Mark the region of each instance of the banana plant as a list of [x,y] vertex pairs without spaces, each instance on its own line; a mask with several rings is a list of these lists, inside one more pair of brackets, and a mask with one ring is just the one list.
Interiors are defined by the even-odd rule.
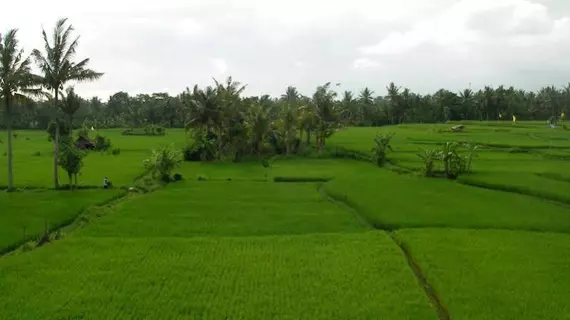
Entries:
[[424,176],[429,177],[433,176],[433,172],[435,165],[436,161],[440,159],[441,157],[441,150],[435,149],[425,149],[420,151],[420,153],[416,154],[423,160],[424,166]]

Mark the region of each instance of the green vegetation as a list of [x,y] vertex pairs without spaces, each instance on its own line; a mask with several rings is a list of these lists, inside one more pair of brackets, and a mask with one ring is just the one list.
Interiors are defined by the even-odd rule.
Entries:
[[462,319],[563,319],[568,316],[567,303],[570,293],[567,289],[570,284],[570,276],[566,267],[570,261],[570,234],[559,234],[513,231],[481,230],[422,229],[418,230],[402,230],[397,233],[409,247],[418,264],[422,266],[429,280],[444,301],[453,318]]
[[[104,102],[96,97],[86,101],[74,92],[73,83],[99,79],[103,74],[87,68],[89,59],[74,62],[78,41],[71,38],[74,28],[61,18],[50,36],[43,30],[44,50],[31,52],[41,75],[33,75],[32,61],[24,56],[12,29],[0,41],[0,117],[7,133],[6,151],[0,159],[8,170],[0,170],[0,188],[15,192],[0,192],[0,292],[11,293],[0,301],[1,317],[32,319],[92,318],[289,319],[436,319],[558,319],[567,316],[570,240],[570,134],[563,122],[570,103],[570,85],[561,90],[549,86],[535,93],[502,87],[455,93],[442,89],[432,95],[420,95],[390,83],[385,96],[377,96],[367,87],[357,97],[350,91],[339,96],[331,82],[319,86],[307,97],[291,85],[280,98],[244,96],[246,86],[229,77],[204,88],[195,86],[173,97],[165,93],[135,95],[119,92]],[[63,191],[59,181],[66,172],[70,191]]]
[[[317,189],[317,185],[310,183],[273,183],[238,181],[189,181],[174,185],[120,205],[117,213],[103,219],[84,232],[90,236],[122,236],[169,237],[182,236],[187,237],[204,235],[235,236],[315,233],[320,232],[350,232],[362,230],[355,219],[333,204],[322,198]],[[223,201],[216,200],[223,195]]]
[[[228,238],[135,238],[121,237],[75,238],[23,255],[0,261],[0,291],[12,293],[0,301],[5,318],[54,319],[81,317],[96,318],[197,318],[216,319],[228,317],[253,319],[284,318],[322,319],[341,318],[364,319],[380,316],[392,319],[437,319],[419,289],[401,254],[388,237],[371,232],[351,234],[315,234],[311,235]],[[58,289],[43,295],[48,287]]]
[[97,190],[82,190],[73,192],[64,192],[44,191],[28,192],[0,193],[0,205],[2,209],[0,216],[0,252],[3,253],[26,241],[38,238],[47,231],[53,230],[72,221],[82,211],[91,206],[98,205],[111,200],[123,194],[121,190],[111,190],[107,191]]

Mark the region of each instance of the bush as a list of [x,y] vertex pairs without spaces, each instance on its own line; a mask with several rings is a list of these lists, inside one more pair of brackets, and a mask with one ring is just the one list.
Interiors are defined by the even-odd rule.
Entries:
[[183,177],[180,173],[176,173],[172,176],[172,180],[175,181],[180,181],[184,178]]
[[114,148],[113,150],[112,148],[111,154],[115,156],[116,156],[120,155],[121,151],[121,149],[119,148]]
[[32,153],[32,156],[37,157],[41,156],[42,155],[39,151],[35,151],[37,152]]
[[200,181],[207,181],[208,179],[208,177],[204,175],[197,175],[197,180]]
[[192,138],[193,144],[186,146],[183,150],[184,161],[212,161],[215,157],[215,151],[214,144],[217,137],[212,133],[202,129],[197,129],[192,132]]
[[166,134],[166,130],[163,126],[155,125],[149,125],[143,128],[132,129],[127,129],[122,132],[122,135],[134,135],[155,136],[162,136]]
[[172,170],[178,167],[182,161],[182,156],[178,149],[176,149],[172,146],[166,146],[157,150],[153,150],[152,154],[150,158],[144,161],[145,168],[149,170],[153,178],[161,180],[165,182],[169,182]]
[[86,127],[84,126],[77,130],[77,136],[78,138],[89,139],[89,129]]
[[201,159],[201,150],[200,150],[193,144],[194,145],[189,145],[183,148],[182,152],[183,154],[184,161],[200,161]]
[[436,149],[430,149],[426,150],[422,150],[418,155],[423,161],[424,165],[423,172],[424,176],[429,177],[433,176],[435,164],[435,162],[441,158],[441,151]]
[[134,130],[132,129],[125,129],[122,133],[122,135],[134,135]]
[[95,146],[94,150],[99,151],[106,151],[111,148],[111,144],[112,146],[110,139],[106,138],[105,137],[98,134],[96,135],[94,142]]

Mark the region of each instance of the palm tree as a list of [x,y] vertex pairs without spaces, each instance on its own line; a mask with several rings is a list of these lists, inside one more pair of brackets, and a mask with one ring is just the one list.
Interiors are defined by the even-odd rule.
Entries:
[[73,87],[69,87],[66,91],[66,95],[63,99],[63,103],[61,104],[61,108],[63,112],[67,115],[68,119],[69,131],[69,137],[72,137],[72,126],[73,116],[76,112],[81,106],[81,100],[79,96],[75,92]]
[[8,137],[7,138],[8,149],[7,153],[8,159],[8,191],[13,190],[13,164],[12,141],[12,109],[14,101],[20,101],[27,99],[26,94],[35,94],[39,93],[39,89],[33,89],[33,85],[39,80],[31,72],[31,65],[29,56],[24,58],[23,49],[19,48],[17,37],[17,29],[12,29],[7,32],[4,38],[0,35],[0,97],[3,101],[5,118]]
[[[44,29],[42,29],[42,34],[44,42],[44,53],[37,49],[31,52],[42,73],[43,78],[42,85],[47,89],[53,92],[54,97],[53,101],[55,110],[59,105],[59,98],[61,91],[66,83],[72,81],[82,82],[87,81],[92,81],[100,78],[104,73],[99,73],[87,68],[90,59],[88,58],[77,63],[73,61],[79,41],[79,36],[72,40],[70,37],[74,29],[72,25],[67,25],[67,18],[63,18],[58,20],[53,31],[52,41],[50,41]],[[58,177],[59,136],[59,125],[56,126],[54,145],[54,160],[53,164],[54,186],[57,190],[59,186]]]
[[312,103],[316,126],[316,141],[318,149],[322,151],[325,146],[326,138],[330,137],[340,126],[340,121],[339,123],[340,116],[335,107],[335,103],[336,93],[330,89],[330,81],[324,85],[318,87],[313,95]]
[[295,102],[299,99],[300,95],[296,87],[292,86],[289,86],[286,90],[285,94],[283,94],[281,95],[281,99],[289,102]]

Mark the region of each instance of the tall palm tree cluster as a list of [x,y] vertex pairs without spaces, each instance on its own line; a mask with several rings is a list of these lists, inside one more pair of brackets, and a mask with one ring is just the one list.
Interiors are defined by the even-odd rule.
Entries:
[[[428,123],[463,120],[510,120],[513,114],[519,120],[545,120],[567,114],[570,108],[570,84],[560,88],[550,86],[534,91],[518,90],[512,87],[499,86],[495,88],[488,86],[480,90],[465,89],[456,93],[442,88],[435,93],[423,95],[390,83],[385,90],[386,94],[377,95],[368,87],[356,93],[349,91],[335,93],[333,97],[335,108],[341,113],[340,120],[344,125],[369,126],[417,122]],[[72,122],[74,127],[83,126],[101,128],[143,127],[151,124],[174,128],[186,127],[185,119],[179,116],[188,108],[187,99],[195,94],[194,90],[188,90],[174,96],[164,93],[130,95],[125,92],[118,92],[110,96],[105,103],[98,96],[87,100],[79,97],[79,108],[73,113]],[[70,119],[69,114],[60,108],[53,108],[53,100],[27,100],[17,99],[12,102],[11,121],[14,128],[21,129],[43,129],[56,118]],[[275,110],[287,105],[282,102],[293,99],[305,106],[312,96],[301,95],[293,86],[286,90],[295,90],[296,98],[287,93],[279,97],[262,96],[254,97],[243,97],[240,91],[240,99],[249,101],[254,100],[261,101]],[[216,84],[208,88],[197,88],[198,91],[211,94],[218,89]],[[0,127],[5,123],[5,117],[0,113]]]
[[342,112],[335,100],[336,93],[332,91],[330,83],[318,86],[312,98],[301,96],[295,87],[289,87],[284,95],[277,99],[273,99],[268,96],[242,98],[241,95],[246,87],[229,77],[224,84],[215,80],[215,85],[201,89],[196,85],[192,90],[188,89],[179,96],[182,105],[179,111],[187,129],[191,131],[193,136],[193,144],[186,157],[197,160],[228,158],[236,162],[242,155],[263,155],[275,153],[290,154],[297,152],[304,146],[312,144],[312,137],[317,148],[322,150],[328,137],[334,133],[341,125],[340,121]]
[[[17,39],[17,29],[9,30],[0,40],[0,97],[2,101],[3,116],[8,135],[8,190],[13,190],[13,179],[12,130],[14,110],[15,105],[29,104],[32,97],[41,96],[45,97],[54,110],[59,109],[71,119],[73,114],[79,107],[79,97],[74,93],[73,86],[66,87],[67,83],[74,82],[91,81],[99,78],[103,75],[88,68],[89,59],[84,59],[78,62],[75,61],[75,54],[79,41],[79,37],[73,38],[74,27],[67,23],[67,19],[63,18],[57,21],[50,38],[42,28],[42,35],[44,46],[43,50],[34,49],[30,56],[26,56]],[[59,188],[58,173],[58,166],[60,138],[60,125],[56,124],[55,128],[53,172],[54,176],[54,188]],[[41,73],[39,74],[32,74],[32,57]],[[58,122],[57,113],[52,111],[51,116],[54,121]]]

